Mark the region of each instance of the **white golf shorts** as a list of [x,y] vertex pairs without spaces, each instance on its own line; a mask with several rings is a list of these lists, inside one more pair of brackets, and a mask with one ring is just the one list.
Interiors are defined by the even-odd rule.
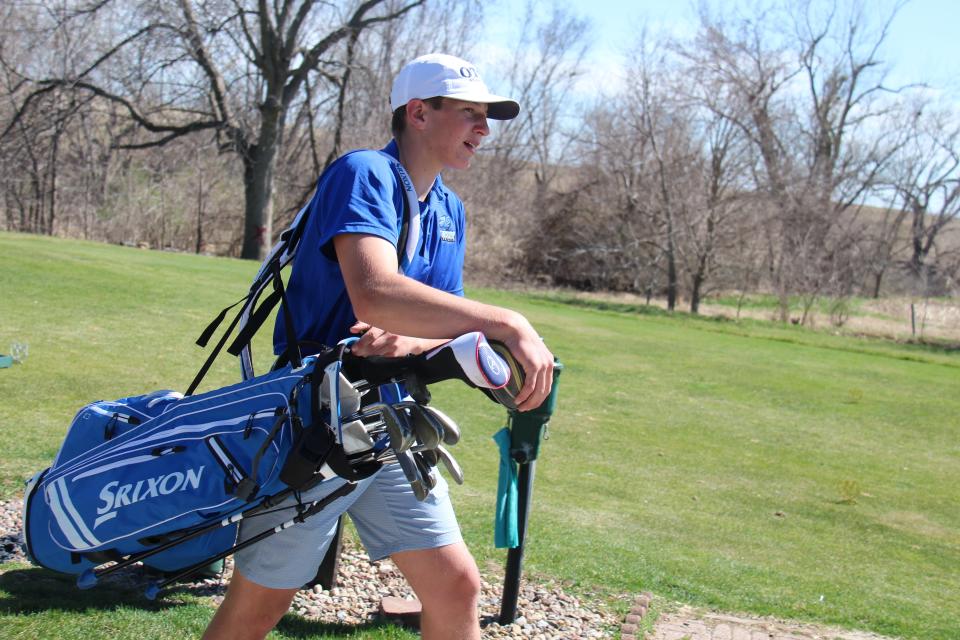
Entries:
[[[298,588],[313,580],[335,533],[338,517],[345,512],[349,514],[371,560],[377,560],[402,551],[436,548],[459,542],[463,539],[449,498],[447,482],[437,471],[438,483],[424,502],[418,501],[398,464],[387,464],[371,477],[359,482],[355,490],[335,501],[303,522],[271,536],[236,553],[234,566],[248,579],[262,586],[278,589]],[[242,522],[239,537],[244,540],[292,518],[296,512],[290,507],[266,515],[253,517]],[[323,482],[301,495],[302,502],[307,503],[325,496],[344,483],[343,479],[335,478]],[[291,497],[281,507],[296,504]]]

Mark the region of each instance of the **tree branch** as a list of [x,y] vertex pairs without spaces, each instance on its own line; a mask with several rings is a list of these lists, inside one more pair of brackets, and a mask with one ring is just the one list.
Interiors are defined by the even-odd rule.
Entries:
[[219,120],[224,123],[230,123],[233,119],[226,98],[226,86],[222,75],[214,64],[198,31],[195,17],[189,0],[180,0],[180,4],[185,20],[185,27],[181,34],[187,45],[190,55],[197,63],[208,79],[217,109]]

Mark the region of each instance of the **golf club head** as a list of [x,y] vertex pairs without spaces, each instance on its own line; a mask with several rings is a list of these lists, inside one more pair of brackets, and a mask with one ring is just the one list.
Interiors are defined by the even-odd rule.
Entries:
[[426,449],[434,449],[440,444],[444,434],[444,430],[441,423],[421,405],[415,404],[409,408],[414,431],[420,444]]
[[404,411],[397,411],[390,405],[383,403],[377,403],[368,407],[368,411],[376,411],[380,413],[390,441],[390,447],[399,453],[407,450],[415,443],[415,436]]
[[495,389],[484,389],[486,393],[496,401],[512,410],[516,409],[515,399],[523,387],[525,380],[525,373],[522,367],[505,345],[499,341],[491,340],[489,344],[491,348],[502,360],[506,365],[510,372],[509,382],[503,387]]
[[420,473],[429,492],[436,487],[438,480],[435,470],[431,467],[428,464],[424,458],[422,453],[414,453],[413,457]]
[[464,477],[462,469],[446,448],[441,445],[434,450],[438,458],[444,465],[451,477],[457,484],[462,485],[464,481]]
[[430,414],[442,425],[443,433],[443,443],[449,446],[454,446],[459,442],[461,435],[461,431],[458,425],[448,416],[443,412],[435,407],[427,405],[422,408]]
[[423,451],[419,454],[425,463],[431,468],[435,468],[439,461],[438,455],[435,448],[433,449]]
[[421,473],[411,451],[396,452],[397,460],[418,501],[424,501],[430,492]]

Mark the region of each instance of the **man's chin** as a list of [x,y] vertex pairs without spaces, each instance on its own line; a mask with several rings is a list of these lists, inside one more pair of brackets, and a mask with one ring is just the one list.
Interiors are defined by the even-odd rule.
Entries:
[[469,159],[460,160],[455,163],[452,163],[445,165],[445,169],[460,170],[466,170],[470,168],[472,163],[472,158],[467,158]]

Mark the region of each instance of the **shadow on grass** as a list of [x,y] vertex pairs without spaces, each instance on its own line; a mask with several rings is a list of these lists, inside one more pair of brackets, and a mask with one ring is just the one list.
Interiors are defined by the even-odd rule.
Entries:
[[[358,624],[328,623],[307,619],[297,615],[287,614],[280,621],[275,628],[276,632],[281,633],[284,637],[295,638],[310,638],[315,639],[319,636],[345,636],[353,638],[401,638],[399,627],[395,624],[387,621],[379,620]],[[380,632],[372,636],[371,632]]]
[[[174,585],[162,592],[157,600],[151,601],[143,595],[150,578],[142,574],[131,574],[114,579],[105,579],[93,589],[81,590],[76,587],[75,577],[37,568],[7,570],[0,575],[0,617],[8,615],[28,615],[49,612],[81,613],[96,610],[105,611],[132,609],[157,613],[191,605],[173,596],[186,595],[200,598],[222,592],[219,586],[200,583],[186,583]],[[360,624],[332,623],[306,619],[298,615],[286,614],[275,628],[285,638],[395,638],[404,637],[396,625],[386,620],[373,620]]]
[[105,580],[94,589],[86,590],[77,589],[74,577],[55,573],[44,569],[33,568],[8,570],[0,575],[0,614],[27,614],[54,610],[71,612],[98,609],[109,610],[121,607],[155,611],[182,604],[165,600],[151,601],[144,598],[143,589],[147,584],[139,585],[131,582],[119,583]]

